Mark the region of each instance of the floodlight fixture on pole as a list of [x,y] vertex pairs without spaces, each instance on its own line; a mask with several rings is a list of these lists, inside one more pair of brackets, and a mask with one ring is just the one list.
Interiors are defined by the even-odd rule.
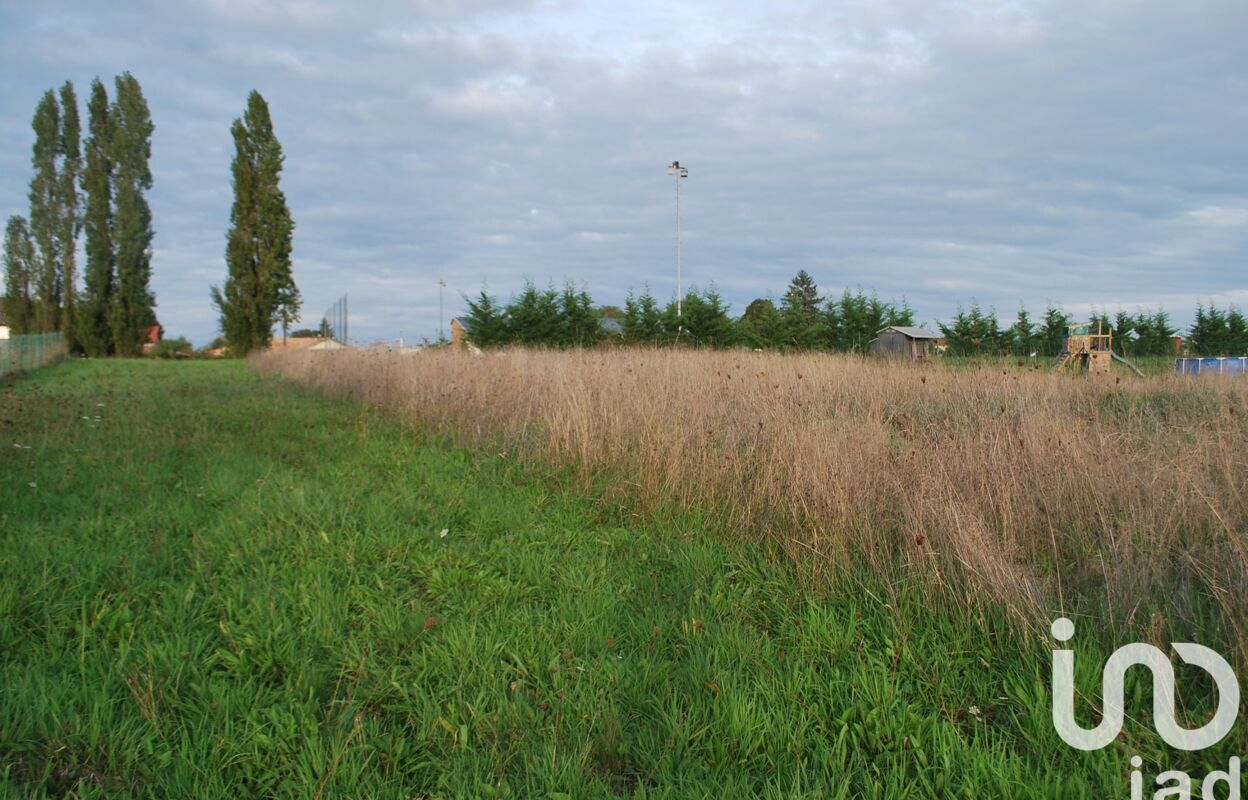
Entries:
[[682,292],[681,263],[681,236],[680,213],[680,180],[688,177],[688,169],[684,167],[678,161],[674,161],[667,167],[667,175],[675,177],[676,203],[676,267],[677,279],[676,283],[677,307],[677,316],[681,318],[683,297]]
[[438,281],[439,289],[439,341],[440,343],[445,341],[444,327],[443,292],[447,285],[443,278],[440,277]]

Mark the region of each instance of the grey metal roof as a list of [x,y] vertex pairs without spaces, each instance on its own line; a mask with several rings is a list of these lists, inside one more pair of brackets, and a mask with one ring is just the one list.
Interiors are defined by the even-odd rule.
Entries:
[[939,338],[939,334],[934,333],[925,329],[919,327],[905,326],[891,326],[880,330],[878,333],[883,333],[890,330],[898,332],[912,339],[934,339]]

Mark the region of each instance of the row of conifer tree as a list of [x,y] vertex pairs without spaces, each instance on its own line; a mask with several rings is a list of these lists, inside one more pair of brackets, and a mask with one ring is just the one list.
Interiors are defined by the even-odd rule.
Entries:
[[[530,281],[506,305],[483,289],[475,298],[466,298],[467,311],[462,320],[473,343],[483,347],[518,345],[557,347],[587,346],[607,341],[644,345],[679,343],[697,346],[862,352],[885,326],[915,326],[915,314],[906,302],[884,301],[874,294],[846,289],[838,296],[823,298],[814,279],[804,270],[794,277],[778,304],[770,298],[754,299],[739,318],[731,316],[729,306],[715,290],[691,290],[677,303],[660,304],[647,289],[639,295],[630,293],[623,308],[595,305],[588,292],[569,283],[562,288],[539,289]],[[994,311],[972,303],[969,310],[960,308],[951,321],[934,326],[952,355],[1056,356],[1061,350],[1071,316],[1051,304],[1037,321],[1022,307],[1011,325],[1003,325]],[[1175,339],[1180,333],[1164,310],[1153,311],[1094,313],[1090,320],[1115,333],[1114,348],[1125,356],[1175,356]],[[1183,352],[1202,355],[1248,355],[1248,325],[1242,312],[1234,307],[1220,309],[1212,305],[1198,307]]]

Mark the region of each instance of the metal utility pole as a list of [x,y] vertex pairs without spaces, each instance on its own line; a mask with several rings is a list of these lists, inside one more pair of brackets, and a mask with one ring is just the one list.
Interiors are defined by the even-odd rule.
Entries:
[[447,285],[443,278],[439,278],[438,282],[439,288],[439,342],[444,342],[445,338],[443,320],[444,322],[443,301],[443,291]]
[[688,170],[677,161],[673,161],[667,168],[667,175],[675,177],[676,205],[676,272],[677,316],[681,318],[683,297],[682,290],[681,263],[681,236],[680,213],[680,180],[688,177]]

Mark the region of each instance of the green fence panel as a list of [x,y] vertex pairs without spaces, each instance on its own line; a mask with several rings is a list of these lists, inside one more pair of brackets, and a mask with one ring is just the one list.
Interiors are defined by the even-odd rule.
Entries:
[[27,372],[59,360],[67,354],[67,348],[64,333],[50,333],[46,334],[18,335],[0,340],[0,378],[14,373]]

